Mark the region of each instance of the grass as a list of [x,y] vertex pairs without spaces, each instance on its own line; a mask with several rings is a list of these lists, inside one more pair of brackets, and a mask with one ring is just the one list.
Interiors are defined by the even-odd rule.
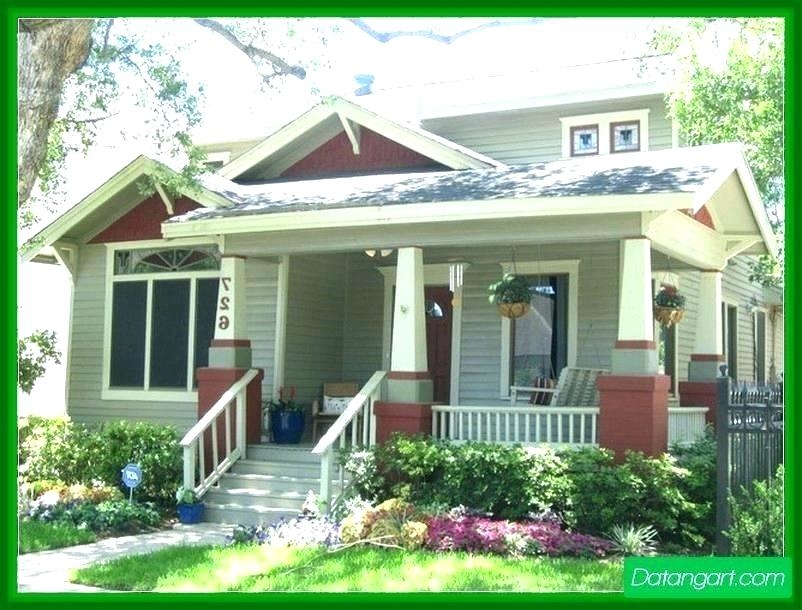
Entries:
[[42,551],[89,543],[96,541],[98,537],[93,532],[81,529],[71,524],[55,524],[36,521],[21,521],[20,526],[20,553],[22,554]]
[[620,561],[540,558],[513,559],[487,555],[392,550],[367,547],[357,547],[334,553],[319,549],[260,546],[210,547],[182,546],[165,549],[147,556],[129,557],[82,569],[74,573],[73,582],[115,590],[146,591],[197,592],[241,591],[245,592],[286,591],[342,592],[351,591],[390,592],[445,591],[558,592],[567,591],[621,591],[623,568]]

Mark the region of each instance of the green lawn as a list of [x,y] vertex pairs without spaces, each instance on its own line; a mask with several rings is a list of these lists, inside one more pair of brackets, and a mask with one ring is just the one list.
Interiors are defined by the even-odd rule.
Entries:
[[20,521],[20,553],[24,554],[66,547],[94,542],[98,537],[91,531],[79,529],[75,526],[70,524],[58,524],[44,523],[37,521]]
[[461,553],[414,552],[362,547],[331,553],[322,550],[264,546],[212,547],[184,547],[166,549],[146,556],[129,557],[82,569],[74,573],[73,582],[116,590],[190,592],[247,591],[317,591],[334,592],[357,591],[384,592],[446,591],[550,592],[577,591],[621,591],[623,569],[621,561],[536,558],[516,559]]

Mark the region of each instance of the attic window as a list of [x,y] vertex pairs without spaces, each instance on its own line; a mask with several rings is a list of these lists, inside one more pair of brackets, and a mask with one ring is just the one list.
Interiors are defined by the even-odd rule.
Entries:
[[193,248],[154,249],[124,250],[117,250],[114,255],[114,275],[121,275],[155,273],[166,273],[180,271],[195,271],[220,270],[220,255],[215,247],[195,247]]
[[611,153],[619,152],[636,151],[640,149],[639,127],[641,123],[638,121],[610,123],[610,127]]
[[598,154],[599,150],[598,125],[587,125],[583,126],[571,127],[571,156],[590,155]]
[[647,151],[649,147],[649,108],[637,109],[591,114],[560,117],[562,136],[562,157],[564,158],[634,151]]

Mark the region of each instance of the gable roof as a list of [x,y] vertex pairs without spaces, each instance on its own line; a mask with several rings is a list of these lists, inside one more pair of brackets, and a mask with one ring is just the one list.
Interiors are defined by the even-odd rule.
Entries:
[[337,97],[332,97],[323,101],[225,165],[219,170],[219,174],[227,179],[268,178],[278,177],[282,172],[339,133],[345,131],[352,143],[356,155],[359,149],[358,128],[362,126],[416,152],[452,169],[504,167],[504,164],[418,127],[392,121],[350,101]]
[[[22,261],[30,260],[45,248],[61,240],[73,243],[79,243],[86,240],[131,210],[148,197],[140,191],[139,184],[143,177],[155,174],[157,170],[178,175],[177,173],[158,162],[141,154],[99,187],[29,239],[22,249]],[[230,201],[220,194],[202,187],[198,192],[187,192],[181,193],[208,208],[216,208],[232,205]],[[160,190],[160,195],[167,206],[171,206],[172,202],[164,191]]]

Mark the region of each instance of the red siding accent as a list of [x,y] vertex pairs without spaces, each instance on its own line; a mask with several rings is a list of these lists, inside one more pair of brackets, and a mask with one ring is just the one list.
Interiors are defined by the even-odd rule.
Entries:
[[387,375],[387,379],[404,380],[424,380],[431,379],[431,375],[428,371],[418,372],[396,371],[390,371]]
[[716,413],[716,409],[718,398],[718,390],[716,381],[704,382],[679,381],[679,388],[680,406],[707,406],[709,410],[706,415],[706,423],[715,426]]
[[360,154],[354,155],[352,145],[346,133],[341,132],[282,173],[280,177],[314,177],[337,176],[393,170],[423,169],[430,170],[444,170],[448,168],[441,164],[368,129],[361,127]]
[[642,340],[617,340],[615,344],[615,349],[640,349],[651,350],[656,348],[656,344],[654,341]]
[[698,211],[693,217],[697,221],[710,228],[715,230],[715,226],[712,217],[706,207],[701,207]]
[[405,435],[412,436],[422,434],[427,435],[431,434],[432,426],[432,416],[431,405],[426,403],[406,403],[384,402],[376,401],[374,408],[376,419],[376,443],[385,443],[395,431]]
[[[126,241],[136,241],[162,238],[160,223],[170,218],[161,199],[158,195],[154,195],[141,203],[129,212],[114,222],[92,238],[89,243],[104,243]],[[182,198],[175,201],[174,209],[177,216],[202,206],[187,198]]]

